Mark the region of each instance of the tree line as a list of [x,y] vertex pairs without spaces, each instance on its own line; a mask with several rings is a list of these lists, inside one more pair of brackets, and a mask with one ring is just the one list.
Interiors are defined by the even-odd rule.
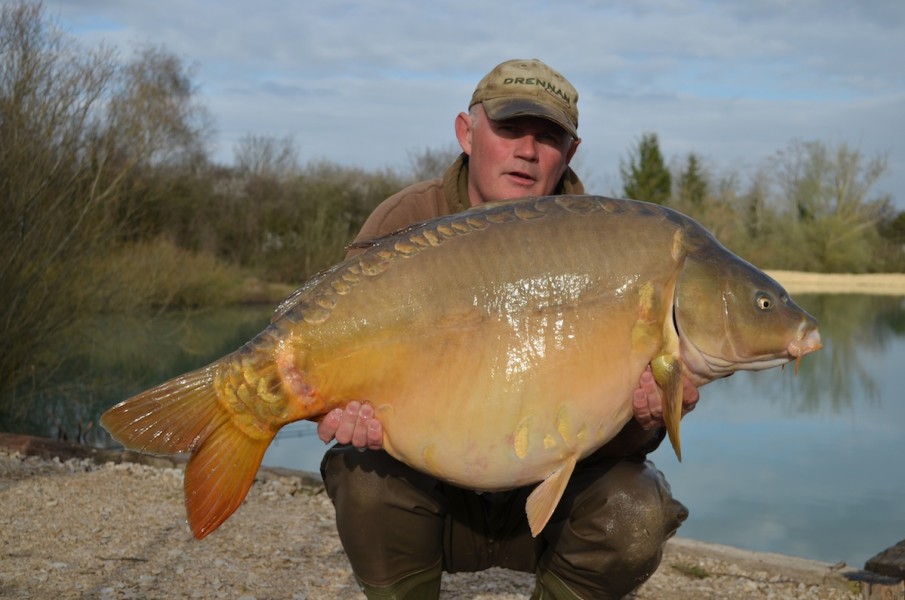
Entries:
[[[415,180],[439,175],[456,155],[454,147],[413,153],[408,169],[363,170],[322,161],[301,165],[292,139],[247,135],[237,146],[233,165],[216,164],[207,152],[214,124],[197,95],[190,67],[163,47],[147,46],[124,58],[115,47],[82,47],[46,16],[40,4],[22,0],[3,4],[0,14],[0,247],[0,328],[4,344],[0,356],[0,422],[27,409],[24,398],[68,358],[83,320],[99,314],[224,304],[237,301],[248,278],[296,284],[339,259],[367,216],[379,202]],[[698,218],[730,247],[760,266],[830,270],[904,270],[905,217],[892,211],[889,199],[873,198],[870,188],[886,167],[882,159],[864,159],[857,150],[815,142],[794,144],[776,156],[742,188],[737,178],[708,174],[700,157],[690,154],[682,165],[665,165],[655,134],[645,134],[623,163],[624,196],[669,204]]]
[[761,163],[745,183],[736,172],[722,175],[707,173],[702,156],[692,153],[668,167],[661,153],[657,133],[645,133],[620,166],[624,195],[674,207],[696,218],[730,249],[762,268],[800,270],[820,272],[905,272],[905,212],[895,212],[890,196],[874,193],[874,186],[887,171],[885,156],[865,157],[858,149],[843,143],[832,145],[825,142],[794,140]]

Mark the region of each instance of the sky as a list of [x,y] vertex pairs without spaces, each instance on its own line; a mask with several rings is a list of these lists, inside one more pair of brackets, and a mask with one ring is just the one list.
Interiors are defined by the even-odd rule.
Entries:
[[580,148],[573,164],[591,193],[616,194],[622,189],[618,169],[644,133],[656,133],[666,160],[681,163],[693,151],[716,177],[734,173],[743,180],[795,140],[849,145],[867,158],[885,156],[889,167],[874,191],[891,195],[897,210],[905,210],[905,6],[901,0],[711,0],[522,0],[351,1],[219,0],[44,0],[45,11],[65,30],[89,46],[103,42],[127,53],[145,44],[160,45],[192,67],[199,95],[214,121],[211,155],[219,162],[232,164],[236,142],[248,135],[292,138],[302,163],[321,159],[367,169],[407,169],[416,153],[455,148],[454,117],[466,107],[477,82],[498,63],[513,58],[539,58],[565,75],[578,90]]

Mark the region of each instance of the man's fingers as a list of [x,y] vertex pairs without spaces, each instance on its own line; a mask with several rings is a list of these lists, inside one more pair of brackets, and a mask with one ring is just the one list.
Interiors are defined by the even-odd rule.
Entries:
[[359,449],[383,449],[383,433],[381,424],[375,417],[374,409],[370,404],[352,401],[343,409],[337,408],[327,413],[318,424],[317,430],[319,438],[325,443],[329,443],[334,440],[341,444],[350,444]]
[[343,444],[347,444],[352,441],[355,428],[358,421],[358,415],[362,405],[356,401],[352,401],[347,404],[341,416],[338,428],[334,436],[337,442]]
[[633,410],[635,418],[644,429],[649,429],[655,427],[657,423],[656,420],[651,413],[648,399],[648,395],[646,391],[638,386],[633,393]]
[[368,404],[363,404],[360,407],[353,426],[351,438],[351,444],[357,448],[365,448],[368,444],[368,425],[373,416],[373,408]]
[[651,429],[662,425],[662,404],[659,391],[649,365],[641,374],[638,387],[633,391],[633,410],[635,418],[644,429]]
[[367,431],[367,445],[370,450],[379,450],[383,448],[383,443],[382,445],[383,437],[382,426],[379,420],[372,418],[368,424]]
[[343,411],[340,407],[329,412],[317,425],[317,432],[319,439],[325,443],[330,443],[335,439],[335,435],[340,423]]

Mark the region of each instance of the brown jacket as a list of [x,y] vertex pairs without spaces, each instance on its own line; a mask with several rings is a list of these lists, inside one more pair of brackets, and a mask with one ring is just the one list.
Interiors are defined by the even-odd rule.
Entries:
[[[463,152],[446,171],[442,178],[427,180],[411,185],[383,201],[369,216],[353,243],[350,255],[355,254],[361,250],[353,245],[366,242],[432,218],[458,213],[470,208],[467,186],[468,167],[467,156]],[[584,187],[572,169],[568,168],[553,194],[584,194]]]

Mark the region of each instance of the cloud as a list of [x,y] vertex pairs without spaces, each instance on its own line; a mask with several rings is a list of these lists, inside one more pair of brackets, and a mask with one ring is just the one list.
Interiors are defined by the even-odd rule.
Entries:
[[694,151],[721,168],[749,168],[796,139],[846,142],[868,155],[889,154],[889,175],[878,187],[893,194],[902,210],[905,204],[905,148],[898,142],[905,120],[905,82],[898,63],[905,52],[905,5],[896,0],[855,3],[841,0],[817,1],[718,2],[709,0],[518,2],[439,1],[422,5],[391,0],[289,3],[266,0],[251,5],[236,1],[127,3],[105,0],[70,3],[57,0],[44,2],[48,13],[58,15],[63,26],[90,44],[103,40],[124,50],[142,43],[157,43],[197,66],[197,82],[218,126],[218,159],[231,161],[231,145],[245,134],[295,135],[303,157],[318,157],[369,168],[404,165],[411,150],[448,146],[453,141],[452,120],[465,107],[475,84],[494,64],[512,57],[539,57],[563,72],[580,89],[582,164],[594,171],[590,177],[618,187],[618,160],[642,132],[657,131],[667,157]]

